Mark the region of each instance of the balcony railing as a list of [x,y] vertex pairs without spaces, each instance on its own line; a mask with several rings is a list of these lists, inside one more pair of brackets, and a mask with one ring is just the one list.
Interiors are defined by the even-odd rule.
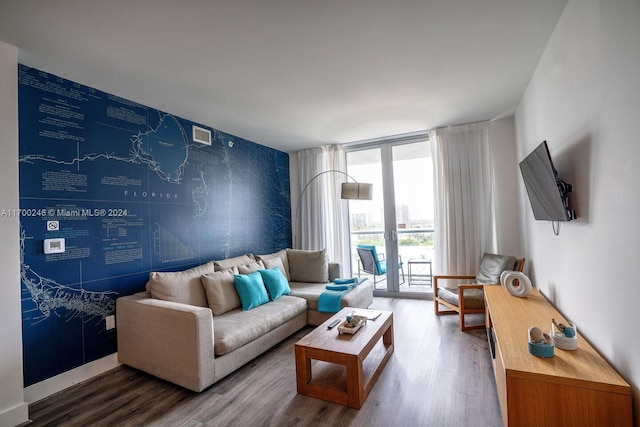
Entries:
[[[408,261],[412,259],[427,260],[434,261],[433,229],[417,228],[397,228],[398,240],[398,248],[399,254],[404,264],[405,276],[408,276]],[[351,250],[352,270],[355,276],[358,271],[358,257],[355,247],[359,244],[373,244],[379,253],[385,253],[385,246],[384,231],[379,229],[372,229],[368,230],[351,230],[351,240],[352,246]],[[432,264],[428,270],[424,264],[417,264],[413,266],[413,273],[423,277],[428,274],[429,278],[432,274]],[[406,277],[405,284],[400,287],[401,291],[421,291],[424,286],[408,286],[409,277]],[[410,235],[415,235],[416,239],[409,239]],[[425,283],[431,283],[428,279]],[[427,288],[431,289],[431,285]]]

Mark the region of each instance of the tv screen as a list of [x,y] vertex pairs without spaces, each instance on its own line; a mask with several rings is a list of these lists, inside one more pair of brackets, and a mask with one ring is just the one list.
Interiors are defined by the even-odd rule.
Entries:
[[520,168],[531,205],[535,220],[562,221],[572,221],[574,214],[566,205],[566,193],[571,191],[571,186],[558,179],[547,145],[546,141],[544,141],[520,163]]

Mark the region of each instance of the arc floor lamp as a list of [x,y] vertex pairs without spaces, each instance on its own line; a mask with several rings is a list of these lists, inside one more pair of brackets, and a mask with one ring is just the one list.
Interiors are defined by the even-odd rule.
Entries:
[[[355,182],[343,182],[341,185],[341,200],[372,200],[372,183],[360,183],[347,173],[343,171],[335,169],[331,169],[319,173],[309,180],[303,189],[299,196],[294,217],[294,224],[298,224],[298,219],[301,203],[308,188],[314,181],[325,174],[334,173],[341,174],[354,181]],[[294,237],[294,244],[298,244],[296,236]]]

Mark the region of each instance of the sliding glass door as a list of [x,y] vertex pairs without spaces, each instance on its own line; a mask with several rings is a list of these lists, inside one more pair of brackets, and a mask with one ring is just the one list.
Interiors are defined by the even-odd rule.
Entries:
[[[347,151],[347,172],[358,181],[373,183],[373,201],[349,201],[349,220],[353,271],[357,274],[366,275],[376,282],[376,294],[401,293],[424,294],[432,291],[431,277],[432,273],[434,223],[433,190],[433,167],[429,142],[425,139],[407,141],[392,141],[358,147],[350,147]],[[358,245],[374,249],[383,268],[386,264],[386,274],[379,275],[374,272],[364,272],[365,268],[357,250]]]

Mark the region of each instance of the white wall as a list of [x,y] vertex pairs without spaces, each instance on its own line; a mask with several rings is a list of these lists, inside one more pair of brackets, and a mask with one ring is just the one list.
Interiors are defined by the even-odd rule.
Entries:
[[0,247],[0,378],[0,426],[13,426],[28,420],[28,407],[24,401],[23,378],[20,278],[19,239],[19,217],[6,212],[18,209],[18,131],[17,90],[18,86],[17,67],[17,49],[0,41],[0,153],[0,169],[1,173],[0,186],[0,212],[4,210],[5,215],[0,215],[0,234],[4,242]]
[[523,185],[519,182],[524,251],[531,263],[534,282],[567,317],[576,321],[579,330],[613,365],[632,386],[634,395],[635,426],[640,424],[640,335],[635,329],[640,319],[640,196],[640,147],[638,124],[640,117],[640,2],[636,0],[615,0],[604,2],[593,0],[569,0],[539,64],[517,110],[516,123],[518,157],[522,158],[543,140],[547,140],[556,168],[562,178],[574,185],[574,204],[579,220],[561,224],[559,236],[554,236],[550,222],[534,221]]

